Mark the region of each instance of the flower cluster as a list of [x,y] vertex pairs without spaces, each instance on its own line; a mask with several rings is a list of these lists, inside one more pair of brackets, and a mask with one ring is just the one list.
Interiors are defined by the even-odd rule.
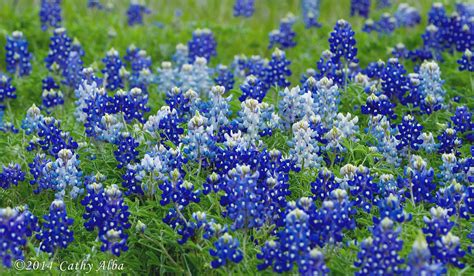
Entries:
[[143,25],[143,15],[145,14],[149,14],[151,11],[144,5],[139,2],[141,1],[131,1],[130,6],[129,6],[127,11],[128,23],[129,26],[138,25]]
[[24,258],[23,248],[27,242],[27,238],[32,236],[33,232],[39,231],[38,219],[29,211],[27,207],[22,207],[12,208],[9,207],[5,208],[0,208],[0,225],[1,233],[0,237],[1,245],[0,256],[5,267],[11,267],[13,262],[17,260],[23,260]]
[[61,4],[61,0],[41,0],[41,5],[39,14],[41,22],[41,27],[43,31],[45,31],[50,27],[56,28],[60,27],[62,22],[62,18],[61,13],[62,13]]
[[236,0],[233,8],[233,12],[234,16],[238,17],[240,16],[247,17],[251,17],[253,14],[255,10],[254,4],[255,6],[255,0]]
[[23,33],[19,31],[12,32],[12,36],[7,36],[7,42],[5,46],[6,56],[7,71],[12,74],[16,74],[20,76],[28,76],[31,72],[32,68],[31,63],[32,55],[28,49],[28,41],[24,38]]
[[18,183],[24,181],[25,179],[25,174],[21,169],[20,165],[11,163],[7,167],[3,166],[2,171],[0,174],[0,188],[7,189],[12,185],[18,186]]
[[317,21],[320,14],[320,1],[318,0],[304,0],[301,2],[302,8],[303,18],[305,25],[306,28],[316,27],[317,28],[321,27],[321,24]]
[[196,29],[192,35],[192,39],[188,43],[188,51],[189,49],[188,58],[189,62],[192,63],[199,57],[205,58],[209,62],[210,58],[217,55],[216,48],[217,44],[215,40],[214,36],[211,30],[207,29]]
[[120,256],[121,251],[127,251],[128,247],[126,244],[128,236],[125,231],[131,227],[128,221],[129,214],[128,207],[125,203],[121,192],[115,184],[104,189],[101,183],[93,182],[87,186],[87,193],[85,197],[80,203],[86,207],[85,213],[82,217],[87,221],[83,224],[88,231],[93,231],[96,227],[98,230],[98,237],[103,244],[101,247],[102,252],[108,251],[117,256]]
[[269,33],[269,44],[268,48],[270,49],[275,46],[283,48],[282,49],[295,47],[296,43],[295,38],[296,34],[293,30],[293,26],[296,20],[293,14],[289,14],[281,20],[279,29],[274,30]]
[[60,248],[66,248],[74,239],[74,235],[73,231],[68,228],[73,224],[74,220],[67,216],[65,203],[61,200],[54,200],[51,205],[49,214],[45,215],[44,218],[45,222],[42,226],[42,231],[36,235],[37,239],[41,241],[40,249],[45,252],[50,253],[55,253],[56,250]]

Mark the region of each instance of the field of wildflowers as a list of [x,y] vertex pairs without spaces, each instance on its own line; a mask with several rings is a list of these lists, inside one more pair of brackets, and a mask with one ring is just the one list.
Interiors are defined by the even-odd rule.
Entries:
[[75,0],[2,0],[0,10],[0,273],[104,273],[200,275],[254,275],[279,273],[309,275],[474,275],[474,34],[474,4],[453,1],[339,0],[147,0],[143,1]]

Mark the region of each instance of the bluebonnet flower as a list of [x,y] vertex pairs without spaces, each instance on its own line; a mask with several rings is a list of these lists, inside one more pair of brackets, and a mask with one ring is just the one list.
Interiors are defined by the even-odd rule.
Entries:
[[57,28],[61,26],[62,20],[61,11],[62,13],[61,6],[61,0],[42,0],[39,14],[41,22],[41,27],[43,31],[45,31],[50,27]]
[[421,202],[430,202],[434,201],[433,197],[433,193],[436,188],[436,183],[434,183],[434,171],[432,168],[428,167],[426,161],[421,157],[416,155],[412,155],[409,165],[405,169],[405,177],[408,179],[399,179],[409,188],[405,195],[410,198],[411,198],[414,203]]
[[169,179],[170,173],[168,172],[178,169],[180,173],[184,174],[183,166],[187,161],[182,152],[180,147],[175,149],[166,147],[162,145],[155,145],[151,150],[147,152],[141,160],[139,164],[131,165],[127,167],[128,172],[135,175],[135,179],[124,179],[123,185],[131,192],[141,194],[144,192],[149,196],[153,196],[156,192],[157,184]]
[[46,109],[54,107],[58,105],[60,105],[64,104],[64,97],[63,93],[59,90],[59,85],[57,85],[53,77],[48,76],[42,80],[42,90],[43,88],[42,97],[42,104]]
[[355,275],[376,275],[399,274],[402,270],[401,266],[405,261],[399,256],[399,252],[402,250],[403,242],[399,237],[402,228],[395,228],[393,221],[387,217],[382,219],[379,224],[373,227],[372,231],[372,236],[362,241],[361,246],[361,250],[358,254],[358,260],[353,264],[361,269]]
[[[340,95],[338,86],[329,78],[323,77],[322,79],[316,82],[316,87],[317,89],[313,96],[314,103],[312,108],[315,114],[321,117],[326,127],[331,127],[333,118],[335,118],[338,111],[338,107],[340,100]],[[311,78],[306,81],[314,81]]]
[[181,82],[181,88],[186,89],[188,85],[193,89],[201,95],[207,95],[212,85],[212,80],[210,75],[210,71],[207,65],[207,59],[200,57],[196,57],[192,67],[192,83],[188,84],[183,79]]
[[226,207],[225,215],[232,219],[233,223],[231,227],[233,230],[242,228],[247,229],[256,228],[260,228],[265,222],[264,202],[259,184],[257,180],[259,176],[258,173],[251,171],[249,165],[237,165],[234,169],[230,170],[225,180],[220,185],[220,189],[226,193],[220,199],[221,205]]
[[196,58],[199,57],[205,58],[208,63],[210,58],[217,55],[216,48],[217,44],[215,40],[214,36],[211,30],[207,29],[197,29],[193,31],[192,38],[188,43],[188,48],[189,52],[188,57],[189,62],[191,63],[195,62]]
[[419,146],[428,153],[432,153],[433,152],[437,149],[438,145],[435,143],[433,135],[431,132],[423,132],[420,137],[423,141],[423,143]]
[[376,182],[374,182],[369,169],[361,165],[356,170],[355,174],[353,178],[348,180],[347,183],[349,187],[351,195],[355,197],[355,206],[361,207],[365,212],[370,213],[372,206],[378,202],[377,196],[379,188]]
[[292,127],[293,133],[293,138],[289,144],[291,147],[290,153],[296,161],[297,165],[303,168],[318,168],[321,166],[322,158],[320,155],[320,150],[316,136],[318,135],[316,131],[311,128],[307,118],[300,121],[295,123],[294,123]]
[[358,63],[357,54],[356,41],[354,38],[355,33],[352,29],[351,24],[344,20],[340,18],[337,22],[333,30],[330,35],[329,42],[330,46],[330,50],[334,55],[332,59],[334,63],[339,63],[344,59],[346,64],[353,62]]
[[374,95],[373,93],[367,97],[366,105],[362,105],[361,108],[361,112],[364,114],[369,114],[373,116],[381,115],[385,116],[389,119],[394,119],[397,117],[396,116],[393,109],[395,106],[388,98],[388,97],[383,94],[379,96]]
[[12,99],[16,99],[17,95],[16,94],[16,88],[12,85],[11,80],[8,76],[0,73],[0,107],[2,107],[2,105],[7,99],[8,98]]
[[371,1],[369,0],[351,0],[351,16],[358,15],[367,18],[369,15],[370,11]]
[[176,64],[178,71],[184,64],[188,63],[188,57],[189,53],[188,46],[184,44],[177,44],[176,46],[176,50],[172,57],[173,62]]
[[244,133],[242,138],[243,146],[247,146],[256,145],[259,141],[261,136],[267,136],[272,134],[272,129],[277,128],[280,122],[280,118],[274,111],[274,107],[266,103],[260,103],[254,99],[248,99],[241,103],[241,109],[238,113],[239,117],[238,121],[239,127]]
[[370,116],[368,124],[368,133],[373,135],[376,138],[377,142],[375,143],[376,151],[382,154],[384,159],[397,167],[401,160],[398,154],[397,145],[397,141],[395,137],[395,129],[391,125],[389,120],[386,116],[378,115],[376,116]]
[[170,174],[171,175],[170,179],[164,181],[159,187],[162,192],[160,203],[163,206],[173,203],[179,211],[180,210],[188,205],[192,202],[199,203],[200,201],[199,195],[201,194],[199,190],[194,191],[194,185],[190,182],[182,179],[182,177],[178,169],[174,169]]
[[29,135],[38,130],[38,126],[41,121],[43,120],[43,116],[41,115],[41,111],[34,103],[27,111],[25,119],[22,122],[22,126],[21,124],[22,129],[24,129],[26,134]]
[[225,97],[224,95],[226,91],[224,86],[213,86],[209,94],[210,98],[211,105],[207,113],[209,120],[208,124],[215,130],[219,130],[221,127],[226,126],[229,122],[228,117],[233,113],[230,109],[230,102],[232,98],[232,95]]
[[290,13],[281,19],[279,29],[273,30],[269,33],[269,43],[268,50],[275,46],[280,47],[283,49],[295,47],[296,43],[295,38],[296,34],[293,29],[293,26],[297,19]]
[[459,259],[463,257],[467,253],[462,250],[459,242],[459,238],[451,233],[451,230],[454,225],[454,222],[450,221],[446,210],[440,207],[432,207],[430,211],[432,219],[425,217],[423,219],[427,227],[423,229],[423,233],[425,233],[431,253],[435,261],[446,265],[451,264],[456,267],[460,268],[464,268],[465,265]]
[[312,109],[313,105],[313,101],[311,92],[301,93],[299,86],[297,86],[290,89],[287,87],[282,91],[278,92],[281,99],[279,103],[279,112],[285,124],[284,127],[288,128],[298,121],[304,118],[306,115],[307,119],[314,114]]
[[135,87],[126,92],[118,90],[116,94],[113,99],[117,108],[123,113],[125,121],[128,123],[132,122],[135,119],[141,123],[145,123],[144,114],[150,110],[150,108],[148,105],[148,95],[139,88]]
[[83,78],[82,73],[84,68],[83,67],[83,62],[79,53],[75,51],[71,51],[68,56],[66,63],[66,67],[63,72],[64,80],[63,82],[70,87],[74,89],[78,88],[79,86],[82,82]]
[[211,263],[211,267],[215,269],[225,265],[229,262],[239,263],[243,258],[243,254],[239,247],[239,243],[238,239],[233,237],[227,233],[224,233],[214,244],[215,249],[209,249],[210,255],[216,258]]
[[[247,59],[244,66],[245,72],[245,76],[253,75],[257,77],[262,80],[262,81],[266,79],[266,69],[268,66],[268,60],[261,57],[257,55],[253,55],[248,59]],[[266,87],[269,85],[265,83]]]
[[376,24],[375,29],[379,34],[390,34],[394,32],[397,26],[397,23],[395,18],[388,13],[383,13],[380,18],[375,24]]
[[[81,108],[84,115],[84,123],[86,134],[90,137],[94,137],[98,139],[103,139],[112,141],[115,137],[113,134],[119,134],[115,130],[119,130],[123,127],[115,120],[116,118],[112,115],[107,113],[107,104],[111,101],[104,88],[96,88],[95,83],[86,90],[89,95],[84,95],[84,106],[79,105],[78,108]],[[107,130],[111,131],[112,137],[107,137]]]
[[452,153],[444,153],[441,155],[441,159],[443,163],[440,167],[440,173],[438,176],[443,183],[446,184],[450,183],[451,181],[456,180],[456,176],[455,169],[456,169],[458,165],[458,161],[456,157],[456,154]]
[[5,46],[7,71],[12,74],[16,74],[20,76],[26,76],[30,74],[32,68],[31,63],[32,55],[28,49],[28,41],[24,38],[23,33],[19,31],[12,32],[12,36],[7,36],[7,42]]
[[432,256],[425,238],[423,234],[420,234],[416,239],[413,244],[412,250],[407,258],[407,266],[402,275],[408,276],[415,275],[444,275],[446,272],[446,267],[442,264],[438,262],[432,260]]
[[163,92],[169,93],[170,90],[177,85],[178,77],[178,73],[177,69],[173,69],[171,62],[166,61],[161,63],[161,67],[157,69],[157,81],[159,90]]
[[14,124],[10,122],[5,122],[3,121],[4,113],[4,108],[1,104],[0,106],[0,132],[6,132],[17,133],[20,131],[16,128],[15,128]]
[[128,218],[130,214],[128,207],[124,202],[122,194],[118,187],[114,184],[104,190],[102,184],[94,182],[87,186],[87,196],[80,202],[86,209],[83,218],[87,221],[83,224],[88,231],[92,231],[97,227],[98,231],[98,235],[103,244],[101,247],[101,251],[109,251],[116,256],[120,256],[120,252],[128,250],[126,243],[128,236],[125,232],[131,226],[128,222]]
[[452,180],[449,185],[441,188],[439,190],[436,194],[436,199],[437,205],[447,210],[449,216],[457,215],[457,216],[462,218],[469,219],[469,211],[467,205],[464,203],[468,203],[467,198],[468,198],[467,189],[461,184],[456,181],[457,180]]
[[117,168],[121,168],[131,163],[139,162],[138,156],[139,152],[135,149],[139,146],[139,143],[132,137],[130,133],[124,132],[119,135],[118,139],[114,142],[118,149],[114,151],[114,155],[118,163]]
[[7,189],[12,185],[18,186],[18,183],[24,181],[25,179],[25,174],[21,169],[20,165],[11,163],[7,167],[3,166],[2,167],[3,171],[0,174],[0,188]]
[[197,112],[195,116],[189,120],[188,125],[188,131],[186,135],[182,141],[185,145],[183,150],[189,159],[194,160],[199,163],[206,165],[206,160],[213,157],[214,153],[214,149],[215,143],[213,135],[213,129],[208,124],[208,118],[201,115]]
[[458,147],[459,149],[462,145],[462,140],[458,138],[457,133],[457,131],[451,128],[448,128],[444,130],[442,134],[437,137],[439,141],[439,145],[438,152],[441,153],[453,153],[457,155],[459,155]]
[[400,3],[397,9],[394,14],[397,24],[398,27],[413,27],[417,25],[421,22],[421,16],[419,11],[415,8],[406,3]]
[[151,133],[154,138],[158,138],[157,133],[162,141],[171,141],[175,145],[179,145],[181,140],[181,136],[184,132],[184,129],[179,125],[183,122],[176,109],[171,109],[167,106],[163,106],[155,115],[150,116],[144,126],[144,129],[150,133]]
[[285,52],[280,50],[281,49],[276,48],[272,54],[272,58],[269,63],[266,69],[266,77],[265,81],[268,86],[278,86],[284,88],[289,86],[290,82],[285,78],[291,76],[291,71],[288,67],[291,63],[286,57]]
[[[59,121],[52,117],[46,117],[38,116],[39,121],[36,122],[36,126],[31,126],[36,128],[36,132],[39,137],[33,137],[28,146],[27,149],[29,151],[39,148],[43,151],[57,158],[59,150],[65,149],[69,149],[74,150],[79,146],[74,140],[68,133],[61,130]],[[29,115],[36,114],[33,110]],[[23,126],[27,127],[26,124]]]
[[397,126],[399,133],[395,136],[398,142],[397,147],[398,150],[406,149],[411,150],[415,150],[415,151],[419,149],[419,145],[423,143],[423,141],[420,137],[423,127],[413,116],[408,114],[404,116],[401,123]]
[[[262,249],[261,253],[257,254],[257,258],[264,261],[257,266],[260,271],[270,266],[272,266],[274,272],[280,273],[288,271],[292,271],[294,264],[297,264],[299,272],[303,275],[327,275],[329,271],[324,262],[324,257],[320,251],[316,248],[311,248],[310,238],[311,234],[310,227],[310,217],[305,211],[298,208],[295,208],[288,213],[285,220],[285,228],[278,232],[278,241],[267,241]],[[300,201],[307,201],[303,197]]]
[[255,75],[251,75],[247,76],[244,82],[240,87],[241,91],[242,89],[242,95],[238,99],[242,102],[249,98],[254,99],[255,99],[260,102],[262,102],[265,96],[266,96],[267,90],[264,83],[259,78],[254,76]]
[[143,25],[143,15],[145,14],[149,14],[151,11],[140,1],[132,0],[127,10],[128,24],[129,26],[138,25]]
[[431,218],[425,217],[423,219],[425,223],[426,227],[423,228],[423,232],[426,236],[427,241],[433,258],[439,262],[441,257],[441,252],[437,250],[437,244],[441,242],[442,237],[448,234],[451,230],[455,224],[455,222],[451,221],[447,210],[441,207],[437,206],[430,209]]
[[339,184],[335,181],[335,177],[333,173],[328,169],[324,166],[319,172],[314,182],[311,183],[311,191],[313,194],[315,199],[319,199],[323,201],[330,198],[331,192],[338,188],[339,188]]
[[306,28],[316,27],[317,28],[321,27],[321,24],[317,21],[319,17],[320,13],[320,1],[318,0],[305,0],[301,1],[301,9],[303,14],[303,18],[305,25]]
[[425,61],[421,66],[419,71],[420,83],[418,90],[419,91],[422,103],[421,104],[421,109],[429,114],[432,112],[437,110],[444,106],[444,97],[446,93],[442,86],[444,82],[440,77],[441,73],[439,67],[436,62],[433,61],[429,62]]
[[379,224],[384,218],[388,218],[394,222],[402,223],[411,220],[412,216],[411,214],[407,213],[403,210],[403,206],[401,204],[401,200],[399,196],[395,194],[390,193],[388,197],[383,198],[379,200],[377,205],[379,210],[379,217],[373,216],[373,220],[375,224]]
[[67,191],[73,199],[74,198],[83,193],[82,182],[82,173],[79,167],[80,163],[78,156],[68,149],[63,149],[58,152],[58,157],[56,161],[47,163],[41,172],[41,180],[38,181],[38,191],[46,189],[50,189],[56,192],[56,198],[63,198]]
[[378,62],[370,62],[365,70],[363,70],[363,73],[367,75],[370,78],[375,80],[379,80],[381,79],[384,72],[385,66],[385,62],[381,60],[376,61]]
[[466,106],[459,106],[461,107],[457,107],[454,116],[450,117],[453,124],[453,127],[458,133],[463,134],[467,132],[471,132],[474,128],[474,123],[472,120],[472,114]]
[[392,49],[391,53],[393,56],[393,57],[398,59],[399,60],[403,60],[409,58],[410,54],[410,52],[403,43],[397,43],[395,47],[393,48]]
[[459,70],[461,71],[465,71],[474,72],[474,58],[472,58],[473,54],[472,53],[469,49],[466,49],[464,53],[460,59],[456,62],[459,64]]
[[314,243],[322,247],[327,244],[336,244],[342,242],[343,238],[343,230],[351,230],[355,229],[355,223],[354,216],[357,212],[352,201],[350,201],[346,191],[338,188],[332,191],[330,198],[323,201],[322,206],[319,210],[310,213],[311,215],[310,223],[313,231],[311,238]]
[[229,70],[227,66],[222,65],[218,65],[217,68],[217,75],[214,79],[215,84],[221,86],[225,87],[226,91],[229,91],[233,89],[234,83],[234,77],[233,73]]
[[101,207],[94,211],[101,211],[103,220],[101,224],[98,225],[99,233],[99,238],[103,243],[100,249],[104,252],[109,251],[116,256],[120,256],[120,251],[127,251],[128,247],[126,243],[128,236],[125,232],[125,230],[130,228],[130,224],[128,221],[129,213],[127,204],[126,206],[121,192],[115,184],[105,188],[104,197],[105,201]]
[[107,52],[106,57],[102,61],[106,67],[101,71],[104,75],[107,90],[114,91],[124,87],[123,81],[120,72],[123,66],[123,64],[119,54],[116,50],[112,48],[112,49]]
[[362,31],[367,33],[376,32],[378,30],[378,26],[377,22],[376,22],[372,19],[367,19],[364,23],[363,28],[362,26]]
[[442,61],[443,59],[441,54],[445,47],[443,44],[443,37],[442,30],[440,30],[437,26],[430,24],[432,25],[427,26],[424,34],[422,34],[422,37],[424,44],[425,49],[424,50],[429,52],[436,60]]
[[72,40],[68,35],[65,28],[58,28],[54,30],[53,36],[50,39],[49,50],[48,55],[45,59],[47,69],[52,71],[59,70],[62,74],[66,70],[68,66],[67,61],[71,50]]
[[0,230],[2,228],[0,257],[4,266],[10,268],[13,261],[25,259],[24,258],[23,248],[27,245],[27,238],[31,237],[33,233],[39,230],[38,219],[30,212],[26,206],[25,207],[9,208],[11,207],[4,208],[0,208]]
[[409,81],[406,75],[406,71],[402,64],[399,63],[398,59],[394,58],[389,59],[383,72],[381,76],[382,84],[382,91],[387,97],[392,99],[396,98],[401,99],[409,89]]
[[66,248],[74,239],[74,235],[73,231],[68,228],[73,224],[74,220],[68,217],[66,211],[66,207],[63,201],[57,199],[52,202],[50,209],[50,213],[44,216],[45,223],[43,224],[42,229],[40,233],[36,235],[37,239],[41,241],[40,248],[43,251],[49,253],[55,253],[56,250],[60,248]]
[[234,16],[238,17],[239,16],[247,17],[251,17],[253,14],[255,10],[254,4],[255,0],[235,0],[235,2],[233,8],[233,12]]

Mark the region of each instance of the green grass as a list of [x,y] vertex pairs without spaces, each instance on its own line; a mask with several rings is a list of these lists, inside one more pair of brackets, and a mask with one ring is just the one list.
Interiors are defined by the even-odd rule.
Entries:
[[[211,65],[230,64],[236,54],[271,56],[271,50],[267,49],[269,31],[278,27],[279,21],[288,11],[300,16],[300,1],[280,0],[256,0],[256,14],[250,19],[233,18],[231,0],[197,0],[193,1],[175,0],[147,1],[153,13],[147,17],[145,26],[127,27],[125,13],[128,1],[112,1],[116,5],[111,12],[87,10],[85,0],[63,2],[64,23],[70,35],[79,39],[85,50],[84,64],[99,68],[107,50],[113,47],[123,55],[127,47],[132,43],[147,51],[157,68],[162,61],[170,59],[177,43],[187,43],[194,28],[207,27],[214,32],[218,45],[218,57],[212,59]],[[135,274],[192,274],[201,275],[228,274],[247,275],[260,274],[256,271],[258,247],[250,240],[251,236],[263,241],[269,237],[270,229],[232,233],[240,240],[245,259],[239,264],[230,266],[226,269],[212,270],[209,265],[211,258],[208,251],[212,244],[202,239],[190,241],[182,246],[177,244],[178,235],[161,221],[168,208],[160,206],[158,199],[126,198],[126,204],[130,206],[132,227],[129,232],[128,250],[116,260],[124,265],[124,272]],[[293,72],[292,83],[297,84],[302,73],[309,67],[314,67],[322,51],[328,48],[327,36],[338,18],[349,19],[355,30],[360,63],[364,68],[369,62],[389,58],[387,49],[402,41],[410,49],[419,45],[426,21],[425,15],[421,25],[412,29],[399,29],[393,35],[384,37],[359,32],[364,21],[360,18],[349,18],[349,0],[333,1],[322,0],[321,20],[324,25],[321,29],[306,30],[300,20],[295,25],[297,46],[286,51]],[[22,79],[16,78],[12,81],[17,88],[18,99],[8,103],[6,118],[19,126],[28,108],[34,103],[41,104],[41,79],[48,74],[43,61],[47,54],[50,32],[41,32],[37,2],[4,0],[0,4],[0,56],[4,57],[5,36],[16,30],[22,30],[34,55],[32,76]],[[65,90],[66,104],[51,113],[62,122],[62,128],[70,132],[77,141],[86,141],[88,146],[80,149],[81,167],[85,174],[100,172],[108,177],[105,184],[120,184],[122,171],[117,169],[113,154],[114,146],[92,141],[85,136],[84,128],[74,121],[73,91]],[[448,121],[454,107],[462,104],[474,109],[473,75],[457,72],[456,59],[460,57],[459,52],[453,56],[446,54],[444,63],[440,64],[448,100],[457,95],[462,96],[461,103],[448,102],[450,109],[419,117],[426,129],[437,136]],[[85,210],[78,200],[66,199],[67,212],[75,221],[73,228],[75,240],[67,249],[59,251],[53,260],[56,266],[64,261],[71,263],[87,259],[97,268],[101,262],[113,259],[111,255],[100,252],[100,242],[96,241],[97,233],[84,231],[82,215]],[[54,196],[51,192],[33,195],[33,189],[26,181],[17,187],[0,191],[0,207],[28,204],[33,213],[39,217],[46,213]],[[0,133],[0,165],[16,161],[26,170],[34,155],[24,150],[30,139],[21,132],[17,135]],[[345,157],[346,162],[371,167],[373,172],[403,174],[402,170],[382,161],[376,162],[364,142],[372,138],[360,133],[361,143],[347,143],[348,152]],[[326,262],[334,275],[351,275],[355,270],[353,265],[358,249],[356,245],[326,251]],[[415,206],[407,203],[405,209],[413,215],[413,220],[403,225],[402,237],[404,241],[403,256],[407,256],[423,222],[423,216],[428,215],[429,205]],[[367,123],[367,118],[353,108],[365,102],[365,95],[361,87],[351,86],[343,93],[340,110],[359,115],[361,130]],[[310,195],[310,183],[314,178],[314,170],[291,174],[291,199]],[[217,196],[204,196],[199,204],[192,204],[186,211],[186,216],[197,210],[207,211],[208,216],[224,223],[230,223],[220,217],[221,208]],[[357,230],[347,233],[347,240],[361,240],[371,235],[367,228],[372,225],[371,215],[359,213]],[[266,146],[287,152],[288,133],[277,132],[273,137],[264,139]],[[198,174],[195,164],[189,164],[186,179],[200,188],[208,172],[203,170]],[[153,85],[150,90],[151,115],[163,105],[164,94]],[[471,221],[461,220],[453,232],[462,238],[463,249],[467,247]],[[36,254],[34,249],[39,243],[33,238],[26,248],[26,260],[47,261],[50,257],[44,253]],[[449,275],[474,275],[474,256],[468,255],[463,259],[467,266],[462,270],[450,268]],[[441,161],[439,155],[420,153],[437,172]],[[427,0],[407,1],[425,14],[432,3]],[[134,227],[139,220],[148,226],[144,234],[135,233]],[[183,13],[181,20],[174,20],[175,9],[181,9]],[[238,90],[234,90],[233,107],[238,108]],[[0,273],[15,273],[18,271],[0,268]],[[402,114],[407,108],[397,106],[397,115]],[[0,69],[6,68],[4,58],[0,58]],[[466,144],[461,151],[466,157],[469,148]],[[382,12],[374,10],[372,16],[377,19]],[[446,1],[450,12],[453,8],[453,1]],[[156,27],[155,21],[163,22],[164,28]],[[115,38],[107,35],[112,29],[116,32]],[[413,71],[413,64],[407,62],[408,71]],[[340,170],[337,165],[331,169],[337,174]],[[93,154],[98,158],[93,161],[87,159]],[[271,103],[273,98],[272,91],[267,99]],[[141,153],[148,150],[142,145]]]

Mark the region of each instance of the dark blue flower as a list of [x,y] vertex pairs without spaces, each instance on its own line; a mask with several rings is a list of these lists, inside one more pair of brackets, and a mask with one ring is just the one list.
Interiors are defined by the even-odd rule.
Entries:
[[131,2],[127,10],[128,24],[130,26],[137,25],[143,25],[143,15],[151,13],[151,11],[145,6],[141,4],[131,1]]
[[234,76],[232,72],[227,68],[227,66],[222,65],[218,65],[217,68],[217,75],[214,79],[215,84],[221,86],[225,87],[225,90],[228,91],[232,90],[234,85]]
[[296,21],[294,15],[289,14],[281,20],[279,29],[271,31],[269,34],[269,43],[268,50],[275,46],[280,47],[283,49],[295,47],[296,43],[295,38],[296,34],[293,29],[293,26]]
[[409,88],[409,81],[406,75],[406,71],[402,64],[399,63],[398,59],[394,58],[389,59],[383,72],[381,76],[382,84],[382,91],[388,98],[393,99],[397,98],[401,100]]
[[121,74],[121,70],[123,66],[123,64],[119,54],[115,49],[110,49],[112,50],[108,51],[106,57],[102,61],[106,67],[101,71],[104,75],[105,80],[106,84],[106,88],[110,91],[114,91],[117,89],[123,88],[124,86]]
[[330,198],[330,195],[332,191],[338,188],[339,188],[339,184],[335,181],[335,177],[333,173],[328,169],[327,168],[323,168],[318,174],[314,182],[311,183],[311,191],[313,194],[315,199],[319,199],[323,201]]
[[394,223],[392,220],[386,217],[378,224],[371,229],[372,235],[373,236],[366,239],[361,242],[361,251],[357,254],[358,260],[353,264],[361,269],[354,275],[395,275],[402,272],[402,268],[400,267],[405,261],[399,256],[399,252],[402,250],[403,242],[399,237],[402,228],[395,228]]
[[2,165],[3,170],[0,174],[0,188],[7,189],[12,185],[18,186],[18,183],[24,181],[25,179],[25,174],[21,169],[20,165],[11,163],[7,167],[3,166]]
[[196,29],[192,35],[192,39],[188,43],[189,54],[188,55],[189,61],[192,65],[198,56],[206,59],[209,63],[210,58],[217,55],[216,49],[217,45],[213,34],[211,30],[207,29]]
[[239,87],[242,91],[242,95],[238,99],[242,102],[249,98],[255,99],[260,102],[262,102],[265,96],[266,96],[267,90],[264,83],[258,78],[253,75],[249,75],[245,80],[243,84]]
[[397,126],[399,133],[395,136],[398,141],[397,148],[399,150],[406,148],[409,150],[415,150],[415,151],[419,149],[419,145],[423,143],[423,141],[420,137],[421,133],[422,133],[423,127],[414,117],[408,114],[404,116],[401,123]]
[[235,0],[235,3],[233,7],[233,12],[234,16],[238,17],[239,16],[247,17],[251,17],[253,14],[255,10],[254,4],[255,0]]
[[54,71],[59,70],[62,74],[68,67],[68,63],[67,63],[70,51],[71,51],[72,39],[69,37],[65,28],[56,28],[54,32],[50,39],[49,50],[48,56],[45,58],[46,66],[50,71]]
[[370,11],[371,1],[369,0],[351,0],[351,16],[358,15],[363,17],[368,18]]
[[437,137],[440,143],[438,151],[440,153],[454,153],[455,155],[459,155],[459,151],[458,150],[462,145],[462,140],[457,136],[457,132],[456,130],[451,128],[448,128],[444,130],[442,134]]
[[223,234],[214,244],[215,249],[209,249],[210,255],[216,258],[211,262],[211,266],[215,269],[225,265],[229,262],[239,263],[243,258],[243,254],[239,247],[239,243],[238,239],[233,237],[227,233]]
[[444,275],[446,272],[446,267],[442,264],[436,261],[432,260],[432,256],[425,238],[422,234],[417,237],[414,243],[411,251],[407,258],[407,266],[403,274],[404,276],[421,275]]
[[462,56],[457,62],[459,65],[459,70],[461,71],[465,71],[474,72],[474,60],[472,52],[468,49],[466,49],[466,50]]
[[280,50],[281,49],[276,48],[272,54],[272,58],[268,65],[266,69],[266,76],[265,81],[267,86],[277,86],[281,88],[289,87],[290,83],[286,78],[291,76],[291,70],[287,67],[292,63],[288,60],[287,60],[285,52]]
[[39,14],[41,22],[41,27],[43,31],[45,31],[50,27],[57,28],[61,26],[62,20],[61,11],[62,13],[61,6],[61,0],[42,0]]
[[342,19],[337,21],[333,31],[330,34],[329,42],[330,46],[330,51],[334,54],[333,58],[333,62],[337,64],[344,59],[346,64],[353,62],[358,63],[357,54],[356,41],[354,37],[355,33],[352,29],[351,24],[346,21]]
[[389,119],[394,119],[397,117],[396,116],[393,109],[396,105],[391,102],[388,97],[383,94],[379,96],[374,95],[376,94],[371,94],[371,95],[367,97],[366,105],[362,105],[361,108],[361,112],[364,114],[369,114],[373,116],[382,115],[386,116]]
[[140,144],[127,132],[121,133],[118,138],[114,143],[117,147],[117,150],[114,151],[114,155],[118,163],[117,168],[126,167],[128,164],[137,162],[140,160],[137,158],[139,153],[136,149]]
[[4,106],[2,104],[8,99],[6,98],[16,99],[17,95],[16,94],[16,88],[12,85],[11,80],[8,76],[0,73],[0,107]]
[[20,76],[28,76],[31,72],[31,63],[32,55],[28,49],[28,41],[24,38],[23,33],[19,31],[12,32],[12,36],[7,36],[7,42],[5,46],[7,71],[12,74],[16,74]]
[[379,217],[373,216],[373,220],[375,224],[379,224],[384,218],[388,218],[395,222],[401,223],[406,222],[411,220],[412,216],[411,214],[405,212],[401,204],[400,197],[391,193],[388,197],[379,200],[378,205],[379,213]]
[[62,200],[54,200],[51,205],[49,214],[48,214],[43,217],[45,221],[42,226],[41,232],[36,235],[37,239],[41,241],[40,248],[43,251],[49,253],[55,253],[57,249],[62,248],[66,248],[74,239],[74,235],[73,231],[68,228],[73,225],[74,220],[68,217],[66,211],[66,206]]
[[4,208],[0,208],[0,232],[2,233],[0,236],[0,257],[5,267],[10,268],[13,262],[19,260],[23,260],[24,256],[23,251],[27,243],[27,238],[32,236],[33,232],[39,231],[38,219],[30,212],[26,206],[25,207],[9,208],[11,207]]
[[163,181],[165,182],[159,185],[159,187],[162,192],[160,203],[162,206],[166,206],[168,204],[173,203],[181,207],[179,208],[185,207],[192,202],[196,203],[200,202],[200,197],[199,199],[200,191],[198,190],[194,191],[194,185],[188,181],[183,180],[181,175],[178,169],[176,169],[171,172],[171,179]]

